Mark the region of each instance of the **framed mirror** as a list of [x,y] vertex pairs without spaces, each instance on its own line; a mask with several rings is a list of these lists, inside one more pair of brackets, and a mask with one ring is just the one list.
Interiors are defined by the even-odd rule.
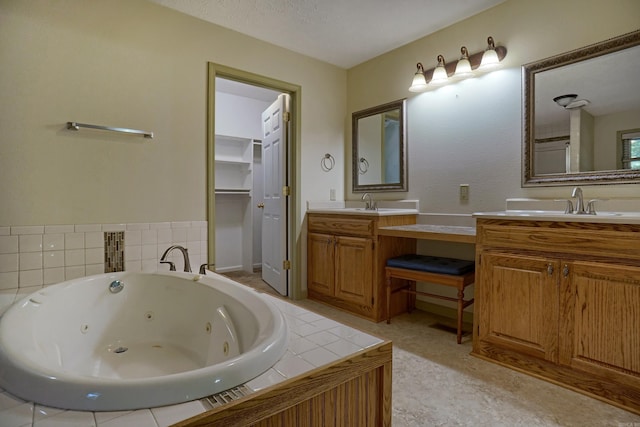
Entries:
[[523,66],[523,102],[522,187],[587,184],[607,184],[640,182],[640,89],[638,75],[640,68],[640,29],[615,38]]
[[408,191],[407,177],[406,112],[406,99],[404,99],[352,113],[352,174],[353,192],[367,192]]

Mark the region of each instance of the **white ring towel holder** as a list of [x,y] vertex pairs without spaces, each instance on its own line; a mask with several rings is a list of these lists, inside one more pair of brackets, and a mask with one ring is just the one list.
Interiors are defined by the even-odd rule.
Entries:
[[366,173],[368,171],[369,165],[368,161],[363,157],[362,156],[359,160],[358,166],[359,172],[362,175]]
[[335,161],[334,157],[330,154],[326,153],[321,160],[321,167],[323,171],[327,172],[331,170],[332,170],[335,165]]

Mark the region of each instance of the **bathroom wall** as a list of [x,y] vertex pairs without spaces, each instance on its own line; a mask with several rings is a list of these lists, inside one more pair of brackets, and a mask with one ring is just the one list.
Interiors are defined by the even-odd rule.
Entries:
[[[633,0],[604,1],[600,0],[508,0],[498,6],[348,70],[348,115],[355,111],[401,98],[408,98],[409,189],[407,193],[380,194],[380,198],[396,198],[419,199],[421,212],[468,213],[504,209],[505,197],[566,197],[571,193],[568,187],[521,188],[521,65],[610,38],[639,28],[640,2]],[[482,51],[489,35],[508,50],[502,69],[496,72],[421,94],[407,92],[418,61],[428,69],[435,66],[437,54],[442,54],[450,62],[458,59],[461,46],[466,46],[471,53]],[[638,185],[617,185],[583,186],[587,197],[638,197]],[[346,163],[347,199],[355,200],[360,196],[351,192],[351,166]],[[470,184],[469,202],[459,202],[458,189],[462,183]],[[346,132],[345,155],[351,151],[350,132]]]
[[[205,22],[143,0],[28,0],[0,2],[0,125],[0,226],[20,225],[194,221],[206,220],[206,129],[207,61],[303,86],[300,148],[301,162],[315,167],[301,168],[299,180],[302,201],[332,185],[342,194],[342,173],[325,180],[319,165],[321,151],[341,152],[344,142],[344,123],[346,99],[346,71],[342,69]],[[142,129],[155,132],[153,139],[87,130],[75,132],[65,130],[66,121]]]
[[[338,155],[343,151],[346,101],[346,74],[345,70],[237,33],[144,0],[39,0],[1,1],[0,6],[0,213],[0,225],[11,234],[14,227],[28,226],[47,227],[60,225],[166,223],[206,221],[207,62],[211,62],[302,86],[300,136],[297,142],[300,164],[295,191],[300,191],[298,221],[294,226],[296,235],[301,236],[304,201],[335,187],[339,199],[343,197],[344,178],[341,159],[332,174],[325,174],[320,167],[321,156],[328,151]],[[154,132],[154,139],[90,130],[70,131],[65,128],[66,121],[148,130]]]

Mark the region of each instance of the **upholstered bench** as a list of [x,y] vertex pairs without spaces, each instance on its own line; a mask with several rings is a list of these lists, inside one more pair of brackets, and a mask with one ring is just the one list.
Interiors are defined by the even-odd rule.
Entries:
[[[391,321],[390,307],[391,295],[397,292],[402,292],[411,295],[419,295],[457,302],[457,343],[461,344],[463,310],[473,303],[474,299],[464,300],[464,289],[475,282],[475,266],[473,261],[469,261],[449,258],[410,254],[388,259],[385,268],[387,291],[387,324]],[[458,288],[457,298],[433,294],[416,290],[416,281],[431,283]],[[393,278],[409,281],[404,286],[393,288]],[[413,306],[410,300],[409,307]]]

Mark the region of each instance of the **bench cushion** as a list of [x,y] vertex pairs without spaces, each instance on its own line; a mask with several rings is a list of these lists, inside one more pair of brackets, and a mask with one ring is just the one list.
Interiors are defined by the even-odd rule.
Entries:
[[474,261],[469,261],[450,258],[412,254],[408,254],[393,258],[388,259],[386,265],[392,267],[443,274],[456,275],[462,275],[474,270]]

